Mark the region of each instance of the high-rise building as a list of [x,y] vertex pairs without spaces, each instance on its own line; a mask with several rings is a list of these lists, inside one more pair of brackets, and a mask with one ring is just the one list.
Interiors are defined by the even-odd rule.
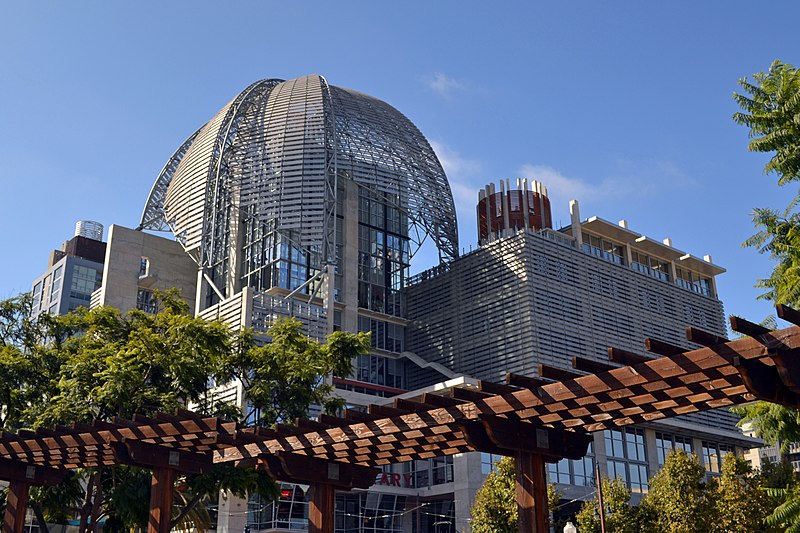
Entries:
[[61,248],[51,252],[47,270],[33,281],[31,292],[33,299],[33,315],[44,313],[55,315],[65,314],[79,307],[89,307],[91,295],[100,285],[106,248],[106,243],[102,242],[102,226],[100,226],[100,240],[78,234],[76,226],[76,235],[62,244]]
[[[410,121],[390,105],[371,96],[328,84],[322,76],[313,75],[287,81],[270,79],[256,82],[239,94],[179,147],[157,178],[145,207],[140,230],[170,230],[196,265],[197,290],[195,308],[198,316],[223,319],[233,327],[253,327],[263,332],[278,316],[295,316],[304,322],[308,335],[321,339],[332,330],[371,331],[374,351],[356,361],[354,375],[331,378],[350,405],[364,405],[376,399],[403,393],[413,384],[431,384],[455,375],[438,364],[426,362],[405,351],[405,288],[411,259],[426,240],[432,242],[442,262],[455,259],[458,248],[454,202],[444,171],[426,139]],[[239,532],[248,520],[252,529],[296,528],[303,524],[304,500],[295,488],[287,488],[290,500],[273,507],[251,500],[249,517],[241,513],[246,503],[230,498],[220,501],[220,528]],[[410,499],[393,491],[379,489],[364,495],[341,495],[340,509],[356,507],[365,513],[391,514],[376,531],[397,531]],[[237,395],[233,388],[219,393]]]
[[[523,180],[514,189],[501,182],[500,191],[491,185],[479,193],[478,213],[481,247],[451,262],[412,278],[406,290],[407,308],[406,348],[425,360],[477,379],[502,382],[508,372],[539,378],[539,363],[572,371],[572,355],[608,364],[608,347],[618,348],[645,356],[644,338],[655,338],[689,350],[700,347],[687,342],[684,329],[688,324],[723,337],[727,335],[722,304],[717,296],[714,278],[725,271],[706,256],[703,260],[673,247],[669,238],[659,242],[629,229],[626,221],[612,223],[594,216],[582,221],[577,201],[570,202],[571,225],[556,231],[550,227],[550,207],[545,188],[534,182],[532,192]],[[686,415],[680,418],[596,433],[587,458],[549,465],[549,476],[568,500],[584,498],[592,491],[594,464],[611,477],[621,477],[637,498],[648,490],[648,479],[660,468],[669,449],[676,447],[698,454],[710,475],[718,474],[724,452],[751,447],[755,441],[742,435],[735,425],[737,418],[725,409]],[[467,516],[457,513],[462,524]]]

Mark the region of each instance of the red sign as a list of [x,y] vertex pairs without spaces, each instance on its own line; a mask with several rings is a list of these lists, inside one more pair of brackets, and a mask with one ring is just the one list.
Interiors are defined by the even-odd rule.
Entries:
[[388,486],[392,486],[408,488],[413,488],[413,474],[404,474],[383,472],[376,477],[376,484]]

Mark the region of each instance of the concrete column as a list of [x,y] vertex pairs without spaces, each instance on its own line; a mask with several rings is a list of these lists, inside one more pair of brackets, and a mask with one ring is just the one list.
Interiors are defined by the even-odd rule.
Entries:
[[342,327],[344,331],[356,332],[358,328],[358,287],[359,225],[358,221],[359,213],[359,190],[357,185],[352,179],[342,179],[344,186],[338,193],[344,195],[343,202],[343,222],[342,243],[343,251],[339,267],[343,277],[342,291],[339,299],[346,305],[342,311]]
[[483,484],[485,479],[481,471],[481,456],[479,452],[455,455],[453,460],[454,478],[454,487],[455,525],[456,531],[466,533],[470,531],[470,525],[471,511],[477,491]]
[[650,480],[660,468],[658,460],[658,453],[656,439],[656,432],[651,429],[645,429],[645,447],[648,466],[648,472]]
[[571,228],[572,236],[575,238],[578,249],[582,249],[583,242],[581,225],[579,204],[577,200],[570,200],[569,205],[571,221]]

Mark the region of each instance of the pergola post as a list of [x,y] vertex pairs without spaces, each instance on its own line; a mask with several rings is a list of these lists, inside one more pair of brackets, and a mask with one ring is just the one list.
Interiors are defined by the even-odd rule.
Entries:
[[310,494],[308,515],[309,519],[309,533],[334,533],[335,511],[335,489],[333,485],[321,483],[316,483],[311,486]]
[[173,489],[175,477],[175,469],[164,467],[154,467],[152,473],[150,507],[150,512],[148,522],[148,533],[169,533],[171,519],[173,499]]
[[549,517],[547,499],[547,484],[544,455],[535,453],[519,451],[515,453],[516,486],[516,494],[518,509],[518,529],[520,533],[549,533]]
[[9,485],[3,524],[3,533],[22,533],[24,528],[29,494],[30,483],[22,481],[11,481]]

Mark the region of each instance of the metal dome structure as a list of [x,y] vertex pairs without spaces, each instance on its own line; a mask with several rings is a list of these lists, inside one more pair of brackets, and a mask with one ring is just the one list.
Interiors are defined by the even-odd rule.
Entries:
[[323,76],[311,75],[287,81],[272,79],[257,81],[239,94],[179,147],[156,178],[143,212],[139,229],[163,231],[171,230],[200,267],[221,298],[236,291],[238,263],[259,260],[252,244],[264,234],[274,232],[291,247],[304,251],[317,271],[335,262],[337,194],[343,180],[351,180],[398,209],[403,217],[412,256],[428,237],[436,244],[442,262],[455,258],[458,252],[456,217],[452,193],[441,165],[425,137],[406,117],[387,103],[362,93],[329,85]]

